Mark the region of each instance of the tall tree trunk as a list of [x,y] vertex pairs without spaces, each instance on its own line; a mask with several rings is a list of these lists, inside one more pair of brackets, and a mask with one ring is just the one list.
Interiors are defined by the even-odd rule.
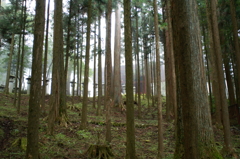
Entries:
[[177,104],[176,93],[176,80],[174,64],[174,58],[172,33],[172,21],[170,1],[167,1],[166,7],[167,15],[168,30],[166,32],[166,45],[165,60],[166,68],[165,66],[166,86],[166,103],[167,119],[170,119],[170,116],[171,114],[175,116],[175,123],[177,119],[176,117],[177,115],[176,109],[177,107],[176,102]]
[[64,81],[64,71],[63,50],[63,38],[62,17],[62,0],[55,0],[54,21],[54,28],[53,49],[53,58],[52,79],[52,91],[50,107],[48,119],[48,130],[50,134],[53,134],[55,120],[60,122],[60,124],[66,125],[67,120],[66,107],[66,84]]
[[80,54],[79,50],[80,46],[80,24],[78,22],[77,16],[78,17],[80,16],[76,15],[75,20],[76,25],[77,29],[77,40],[78,38],[76,46],[77,48],[76,47],[77,55],[77,94],[75,95],[79,96],[79,91],[81,83],[80,82],[80,63],[79,65],[80,61]]
[[114,81],[114,104],[116,105],[120,105],[121,101],[121,76],[120,65],[120,61],[121,43],[121,31],[120,14],[120,6],[118,3],[115,13],[115,35],[114,52],[114,77],[113,75]]
[[25,36],[26,20],[27,17],[26,12],[27,7],[26,4],[26,0],[24,0],[23,4],[22,8],[23,6],[22,12],[23,10],[23,26],[22,30],[23,28],[22,43],[22,53],[21,57],[20,64],[19,85],[18,97],[17,110],[18,115],[20,112],[21,97],[22,85],[22,80],[25,80],[23,79],[24,77],[23,73],[24,67],[24,62],[25,48],[24,50],[25,44]]
[[126,107],[127,111],[126,115],[127,129],[127,136],[126,159],[134,159],[136,158],[135,145],[135,134],[134,115],[133,96],[133,78],[132,53],[132,42],[131,23],[131,0],[124,0],[124,35],[125,49],[126,73],[126,102],[127,106]]
[[106,30],[106,81],[106,92],[105,96],[106,102],[106,141],[109,145],[111,141],[111,107],[113,104],[111,93],[112,79],[112,73],[111,48],[111,23],[112,5],[112,0],[108,0],[107,7],[107,13],[106,17],[107,21]]
[[97,33],[96,35],[97,29],[96,31],[97,27],[96,21],[95,20],[94,33],[94,51],[93,49],[94,57],[94,63],[93,78],[93,108],[96,108],[96,55],[97,53],[96,54],[97,49],[96,47],[96,43]]
[[[21,43],[22,37],[21,39],[22,35],[21,33],[19,36],[18,44],[18,48],[17,61],[16,73],[15,78],[16,76],[15,81],[15,88],[17,88],[20,83],[18,82],[19,68],[20,62],[21,48]],[[17,107],[17,99],[18,91],[20,91],[19,88],[17,92],[16,90],[14,93],[14,106]]]
[[67,31],[67,35],[66,44],[67,42],[66,51],[65,66],[64,71],[65,81],[66,85],[69,84],[67,79],[68,77],[68,69],[69,65],[70,49],[70,45],[72,44],[70,44],[71,28],[72,22],[71,24],[72,12],[73,2],[74,1],[70,0],[69,13],[68,21],[67,25],[68,27]]
[[[14,39],[15,34],[12,34],[11,43],[9,57],[7,71],[5,85],[4,92],[7,94],[9,94],[9,84],[11,68],[13,53],[14,49],[15,37]],[[10,93],[12,93],[11,91]],[[16,92],[16,89],[15,90]]]
[[83,103],[81,121],[81,129],[85,129],[87,125],[87,115],[88,97],[88,93],[89,71],[89,65],[90,47],[90,37],[91,29],[92,7],[92,0],[89,0],[88,3],[88,8],[87,15],[88,13],[87,28],[87,34],[86,49],[85,64],[84,81],[84,85],[83,92],[84,90],[83,97]]
[[208,36],[206,26],[204,26],[202,27],[203,37],[203,41],[206,58],[205,56],[206,65],[206,69],[207,73],[206,72],[207,77],[208,87],[209,95],[209,99],[210,105],[211,115],[213,112],[213,96],[212,89],[211,76],[212,78],[210,67],[210,62],[209,62],[211,57],[210,53],[212,52],[208,51],[211,49],[208,47],[209,45],[207,41]]
[[202,55],[199,26],[197,7],[196,0],[185,0],[181,1],[177,0],[172,0],[173,36],[173,40],[175,60],[175,65],[177,81],[178,103],[178,118],[181,120],[177,120],[176,149],[174,158],[184,158],[188,159],[193,158],[222,158],[215,145],[208,101],[205,76]]
[[49,33],[48,35],[49,29],[49,19],[50,13],[49,15],[50,9],[50,0],[48,0],[47,16],[46,27],[45,43],[44,57],[43,74],[43,81],[42,96],[42,104],[41,102],[43,112],[45,115],[45,97],[46,93],[47,79],[47,61],[48,57],[47,59],[48,53],[48,37]]
[[158,16],[157,1],[155,0],[153,1],[154,13],[154,24],[155,34],[156,52],[156,72],[157,94],[157,98],[158,116],[158,158],[163,158],[164,154],[163,155],[164,150],[163,145],[163,136],[162,119],[162,109],[161,92],[161,82],[160,59],[160,46],[159,33],[158,20]]
[[141,80],[140,69],[140,60],[139,55],[140,57],[139,53],[140,55],[139,50],[139,38],[138,23],[138,12],[136,12],[136,45],[137,61],[137,74],[138,78],[136,79],[138,79],[137,84],[138,84],[137,86],[138,90],[137,88],[138,92],[138,118],[141,119],[142,117],[141,112],[142,112],[141,108],[142,110],[141,101],[141,82],[140,78]]
[[39,115],[40,105],[42,100],[41,95],[41,91],[42,70],[42,63],[43,45],[44,35],[45,13],[45,1],[41,0],[37,0],[36,3],[36,12],[35,19],[34,34],[33,55],[32,68],[32,72],[30,94],[29,102],[28,119],[27,140],[27,142],[26,159],[32,159],[32,158],[36,159],[40,158],[38,145],[39,139],[38,133],[39,127]]
[[80,96],[79,98],[81,101],[82,93],[83,95],[82,90],[82,67],[83,61],[82,63],[83,57],[82,59],[83,55],[83,24],[81,30],[82,28],[82,36],[80,48],[81,48],[80,55],[80,76],[79,74],[80,82],[80,86],[79,90],[80,92]]
[[223,122],[224,136],[224,141],[225,145],[224,150],[226,150],[226,152],[231,154],[233,150],[232,149],[232,145],[230,135],[230,128],[229,117],[227,100],[225,92],[225,82],[223,70],[222,55],[221,47],[220,42],[218,25],[217,10],[217,6],[216,1],[210,1],[211,9],[211,19],[212,23],[213,39],[214,49],[214,53],[216,57],[217,67],[217,72],[219,88],[220,99],[221,107],[222,111],[221,112]]
[[[234,0],[230,0],[229,2],[230,4],[231,18],[232,22],[233,36],[234,46],[236,61],[237,73],[238,79],[237,77],[238,81],[238,88],[240,88],[240,55],[239,57],[240,53],[239,36],[238,29],[238,25],[237,21],[235,4]],[[237,94],[237,101],[240,106],[240,94]]]
[[209,64],[211,72],[210,71],[212,81],[212,85],[214,98],[216,111],[215,113],[216,118],[216,122],[217,124],[221,124],[222,117],[221,116],[221,102],[220,104],[221,99],[220,99],[221,97],[219,93],[219,84],[218,79],[219,79],[217,71],[217,59],[214,48],[213,35],[213,27],[211,15],[211,8],[210,4],[208,0],[206,0],[206,10],[207,14],[208,28],[209,48],[210,54],[210,62]]
[[224,45],[225,39],[223,31],[222,33],[221,31],[220,36],[221,41],[223,48],[222,46],[223,52],[223,60],[225,71],[226,80],[228,95],[228,102],[231,105],[237,104],[236,103],[234,91],[234,86],[233,79],[231,73],[231,68],[230,64],[231,65],[229,56],[231,56],[227,53],[230,52],[230,49],[227,48],[230,48],[226,45]]
[[101,53],[102,55],[101,44],[101,14],[100,9],[99,7],[98,24],[98,102],[97,113],[95,114],[100,115],[100,112],[102,100],[102,62],[101,58],[102,60]]

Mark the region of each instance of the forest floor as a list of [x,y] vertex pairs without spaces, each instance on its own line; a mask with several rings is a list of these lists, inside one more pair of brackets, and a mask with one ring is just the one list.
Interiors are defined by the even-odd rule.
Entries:
[[[81,110],[81,102],[78,97],[73,97],[75,98],[68,97],[68,116],[69,122],[67,126],[61,126],[55,123],[54,135],[52,136],[47,133],[47,125],[46,116],[41,115],[40,119],[39,138],[40,151],[42,159],[82,159],[86,158],[86,152],[91,145],[95,145],[97,144],[104,145],[105,135],[105,115],[96,116],[96,108],[93,108],[93,102],[91,98],[89,99],[88,108],[88,126],[86,130],[80,130]],[[0,159],[25,159],[27,129],[28,101],[28,95],[23,95],[21,103],[21,113],[17,114],[16,108],[12,105],[14,99],[13,94],[6,95],[0,92]],[[157,155],[158,141],[157,137],[158,131],[157,124],[157,110],[156,106],[150,108],[151,111],[148,111],[147,102],[143,100],[142,120],[137,118],[137,110],[135,113],[135,125],[136,151],[138,159],[154,159]],[[124,159],[126,152],[126,114],[121,112],[120,108],[114,107],[112,110],[112,126],[111,130],[112,136],[111,148],[115,159]],[[175,146],[174,127],[174,122],[166,122],[165,117],[165,109],[163,106],[164,149],[165,155],[165,159],[169,159],[173,158]],[[231,135],[234,147],[237,154],[240,154],[240,125],[231,125]],[[214,126],[214,132],[217,147],[220,151],[223,147],[223,134],[222,130],[218,129]],[[46,97],[46,105],[48,105],[49,100],[47,95]]]

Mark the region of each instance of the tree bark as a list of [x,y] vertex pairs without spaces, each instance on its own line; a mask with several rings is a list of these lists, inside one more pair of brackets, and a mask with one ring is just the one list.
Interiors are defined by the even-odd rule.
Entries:
[[166,8],[167,15],[167,19],[168,27],[166,32],[166,47],[165,58],[165,62],[166,68],[165,66],[166,86],[166,111],[167,119],[170,120],[170,115],[174,115],[175,119],[175,123],[176,121],[176,107],[177,109],[176,102],[177,102],[176,95],[176,80],[174,64],[174,58],[172,33],[172,21],[171,10],[170,1],[167,1]]
[[93,78],[93,108],[96,108],[96,56],[97,52],[96,43],[97,33],[96,35],[97,29],[97,25],[95,21],[94,32],[95,32],[94,37],[94,51],[93,49],[94,56],[93,54],[94,58],[94,63]]
[[66,125],[67,121],[66,104],[66,86],[64,73],[63,46],[63,38],[62,17],[62,0],[55,0],[54,21],[54,28],[53,49],[53,58],[52,79],[52,87],[51,89],[52,93],[50,101],[50,107],[48,119],[48,133],[53,134],[55,120],[60,122],[60,124]]
[[106,81],[106,92],[105,96],[106,102],[106,139],[107,144],[110,144],[111,142],[111,106],[113,105],[112,102],[113,104],[111,93],[110,95],[112,88],[111,90],[112,82],[112,74],[111,49],[111,23],[112,5],[112,0],[108,0],[107,7],[107,11],[106,18],[107,22],[106,29]]
[[218,80],[219,80],[217,68],[217,60],[215,52],[214,54],[215,49],[214,51],[213,33],[213,27],[211,15],[211,8],[210,4],[208,0],[206,0],[206,9],[208,25],[208,29],[209,47],[209,58],[210,62],[209,65],[211,72],[210,71],[211,79],[212,83],[213,93],[215,104],[216,112],[215,110],[216,122],[217,124],[221,124],[222,117],[221,116],[221,102],[220,104],[221,99],[220,99],[221,97],[219,93],[219,84]]
[[218,93],[219,91],[220,97],[221,109],[222,109],[221,113],[223,122],[224,136],[224,141],[225,145],[224,150],[225,148],[226,152],[231,154],[232,152],[232,145],[230,135],[230,127],[229,118],[228,107],[225,88],[225,82],[223,70],[222,54],[220,42],[219,32],[218,25],[217,10],[217,6],[216,1],[210,1],[211,9],[211,14],[213,38],[214,49],[214,53],[216,58],[217,66],[217,72],[219,88]]
[[32,71],[31,83],[30,94],[29,102],[28,119],[27,140],[27,142],[26,159],[36,159],[40,158],[38,147],[39,138],[38,134],[39,126],[39,113],[41,101],[41,91],[42,70],[42,63],[43,45],[44,35],[45,13],[45,1],[41,0],[37,0],[36,3],[36,13],[35,17],[34,36],[33,52]]
[[164,154],[163,141],[163,136],[162,119],[162,109],[161,92],[161,74],[160,67],[161,69],[160,62],[160,46],[159,33],[158,20],[158,16],[157,1],[155,0],[153,1],[154,13],[154,24],[155,34],[156,52],[156,72],[157,94],[157,98],[158,116],[158,158],[163,158]]
[[88,13],[87,28],[87,34],[86,49],[85,64],[84,81],[84,85],[83,92],[84,90],[83,97],[83,105],[82,109],[81,124],[81,129],[85,129],[87,126],[87,115],[88,97],[88,85],[89,79],[88,81],[89,75],[89,67],[90,45],[90,41],[91,25],[92,19],[91,21],[92,15],[92,0],[89,0],[88,3],[88,8],[87,15]]
[[[240,55],[239,57],[240,53],[239,36],[238,30],[238,26],[236,14],[236,10],[234,0],[230,0],[229,2],[230,4],[231,18],[232,22],[233,36],[234,46],[236,61],[237,73],[238,79],[237,77],[238,81],[238,88],[240,88]],[[237,101],[240,106],[240,94],[237,94]]]
[[43,113],[45,113],[45,97],[46,93],[47,79],[47,61],[48,57],[47,59],[48,53],[48,37],[49,33],[48,35],[49,29],[49,19],[50,13],[49,15],[50,9],[50,0],[48,0],[47,16],[46,27],[45,43],[44,58],[44,63],[43,68],[44,66],[43,70],[44,68],[43,73],[43,81],[42,96],[42,104],[41,102]]
[[19,78],[19,87],[18,96],[17,111],[18,115],[20,112],[21,96],[22,86],[22,81],[24,77],[23,74],[24,67],[24,63],[25,49],[24,50],[25,46],[25,36],[26,20],[27,17],[26,12],[26,8],[27,10],[26,4],[26,0],[24,0],[22,8],[23,16],[22,14],[23,20],[23,25],[22,30],[23,28],[22,43],[22,53],[20,61],[20,67],[19,71],[20,69]]
[[102,100],[102,62],[101,57],[102,59],[101,54],[102,54],[101,45],[101,14],[100,9],[99,7],[98,26],[98,102],[97,115],[101,114],[100,113],[101,106]]
[[181,1],[177,0],[172,0],[173,35],[173,39],[177,85],[178,103],[178,118],[181,120],[177,120],[177,132],[176,149],[174,158],[184,158],[188,159],[193,158],[222,158],[215,145],[212,126],[207,94],[206,82],[203,63],[200,36],[197,5],[195,0],[185,0]]
[[121,78],[120,65],[120,61],[121,43],[121,31],[120,14],[120,6],[118,3],[115,13],[115,35],[114,52],[114,77],[113,75],[114,81],[113,79],[114,85],[114,104],[116,105],[120,105],[121,103]]
[[126,108],[127,114],[126,112],[127,132],[127,138],[126,157],[128,159],[134,159],[136,158],[135,145],[135,134],[134,115],[133,96],[133,78],[132,53],[132,42],[131,23],[131,0],[124,0],[124,32],[125,52],[126,72],[126,104],[127,104]]

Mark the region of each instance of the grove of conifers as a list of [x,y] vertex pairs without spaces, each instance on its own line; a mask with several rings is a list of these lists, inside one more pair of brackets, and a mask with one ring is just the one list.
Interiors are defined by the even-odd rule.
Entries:
[[[94,108],[97,116],[105,116],[105,150],[111,149],[112,109],[119,106],[119,111],[126,111],[126,159],[132,159],[137,158],[137,152],[135,148],[135,118],[144,120],[142,99],[146,99],[148,111],[157,111],[158,129],[157,133],[158,145],[155,158],[165,158],[165,151],[163,122],[174,122],[175,140],[174,159],[198,159],[239,158],[238,150],[232,145],[230,117],[234,115],[239,127],[240,121],[240,12],[240,0],[115,0],[35,0],[12,0],[6,1],[2,0],[0,11],[0,56],[1,88],[4,94],[14,93],[14,104],[17,113],[21,114],[21,102],[22,94],[26,93],[26,85],[29,85],[29,96],[26,159],[38,159],[41,155],[39,148],[39,138],[40,116],[44,116],[47,122],[47,130],[48,135],[54,135],[55,127],[71,125],[71,120],[68,115],[67,96],[77,96],[82,105],[79,111],[80,130],[88,129],[89,120],[88,115],[89,107]],[[223,132],[224,144],[221,150],[217,147],[214,136],[214,127]],[[46,95],[50,95],[48,105],[45,104]],[[89,98],[93,101],[92,106],[89,105]],[[25,84],[27,76],[30,84]],[[100,158],[110,158],[110,156],[100,156]]]

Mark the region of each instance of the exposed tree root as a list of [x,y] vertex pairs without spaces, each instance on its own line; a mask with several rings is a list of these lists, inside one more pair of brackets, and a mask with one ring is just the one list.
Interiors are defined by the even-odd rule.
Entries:
[[59,117],[57,121],[58,121],[60,126],[64,126],[67,127],[69,123],[68,120],[67,116],[65,115],[67,114],[61,114],[63,115]]
[[112,159],[114,156],[111,150],[110,146],[104,145],[90,145],[90,146],[86,152],[84,153],[90,158],[105,159]]

